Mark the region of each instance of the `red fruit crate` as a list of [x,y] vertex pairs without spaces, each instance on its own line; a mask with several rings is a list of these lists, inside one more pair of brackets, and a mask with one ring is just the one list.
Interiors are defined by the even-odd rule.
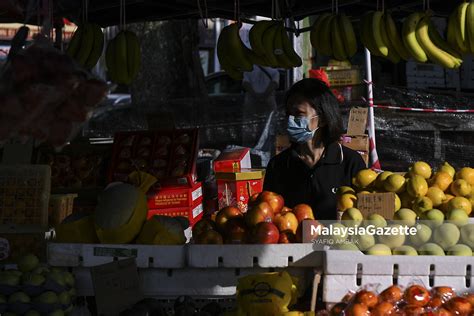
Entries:
[[113,149],[111,166],[109,170],[109,181],[126,181],[129,174],[133,171],[140,170],[154,175],[158,180],[161,185],[184,185],[191,186],[195,183],[197,178],[196,167],[196,162],[198,151],[198,129],[177,129],[177,130],[120,132],[115,135]]
[[202,183],[198,182],[190,188],[186,186],[180,186],[162,187],[158,189],[153,189],[149,191],[148,196],[148,205],[149,209],[163,209],[167,208],[188,207],[201,203],[203,198]]
[[187,207],[183,207],[163,209],[153,209],[155,210],[149,209],[147,219],[148,219],[155,215],[159,215],[175,217],[180,216],[187,217],[190,223],[191,227],[198,221],[202,218],[203,214],[203,206],[201,201],[193,206]]

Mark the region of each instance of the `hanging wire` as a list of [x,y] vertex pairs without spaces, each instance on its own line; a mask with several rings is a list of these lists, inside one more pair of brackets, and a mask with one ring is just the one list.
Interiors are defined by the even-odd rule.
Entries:
[[336,0],[335,13],[338,14],[339,12],[338,11],[339,7],[338,0]]
[[382,12],[385,12],[385,0],[382,0]]
[[423,11],[426,11],[426,0],[423,0]]
[[335,8],[334,10],[335,4],[335,0],[332,0],[331,9],[331,13],[335,13],[334,12]]
[[203,13],[202,6],[201,8],[200,0],[197,0],[197,5],[200,17],[203,24],[206,29],[207,29],[209,25],[208,20],[208,19],[207,0],[204,0],[204,15]]
[[272,0],[271,3],[271,19],[274,20],[275,18],[275,0]]
[[430,10],[430,0],[427,0],[427,10]]

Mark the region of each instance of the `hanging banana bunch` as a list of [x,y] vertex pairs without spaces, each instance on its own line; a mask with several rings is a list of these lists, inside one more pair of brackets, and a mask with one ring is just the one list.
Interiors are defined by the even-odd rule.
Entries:
[[310,39],[312,45],[318,53],[328,56],[340,61],[344,61],[356,54],[357,50],[357,43],[352,23],[348,17],[344,14],[333,14],[327,13],[319,16],[311,28]]

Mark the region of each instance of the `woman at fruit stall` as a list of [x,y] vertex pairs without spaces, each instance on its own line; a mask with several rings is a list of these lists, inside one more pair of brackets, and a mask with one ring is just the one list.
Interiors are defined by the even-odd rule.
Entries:
[[318,79],[308,78],[295,83],[289,90],[286,97],[286,107],[288,123],[287,130],[292,146],[271,159],[267,167],[263,189],[281,194],[285,200],[285,205],[291,208],[300,203],[305,203],[312,207],[314,218],[321,220],[333,220],[337,219],[336,200],[336,191],[340,186],[351,185],[351,179],[360,170],[366,168],[365,164],[361,156],[355,151],[340,145],[339,141],[343,132],[342,120],[339,110],[338,102],[326,83]]

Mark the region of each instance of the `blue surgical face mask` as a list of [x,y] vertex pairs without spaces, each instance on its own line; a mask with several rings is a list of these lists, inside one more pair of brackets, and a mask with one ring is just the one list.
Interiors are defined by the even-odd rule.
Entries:
[[304,116],[299,117],[291,116],[291,114],[288,118],[288,122],[287,131],[291,140],[292,141],[300,144],[305,143],[312,139],[315,133],[319,127],[314,130],[309,130],[309,123],[311,119],[317,117],[317,115],[309,118]]

